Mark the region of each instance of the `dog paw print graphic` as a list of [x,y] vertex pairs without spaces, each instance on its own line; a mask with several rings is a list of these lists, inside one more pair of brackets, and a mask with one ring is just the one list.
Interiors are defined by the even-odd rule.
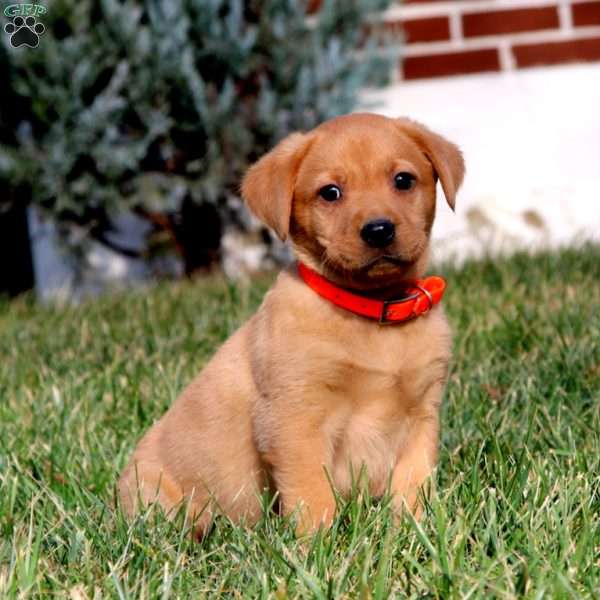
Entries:
[[7,23],[4,28],[5,32],[10,36],[10,42],[13,47],[17,48],[21,46],[27,46],[31,48],[36,48],[39,44],[39,38],[45,32],[45,27],[42,23],[37,21],[35,17],[29,16],[25,18],[18,16],[13,18],[12,22]]

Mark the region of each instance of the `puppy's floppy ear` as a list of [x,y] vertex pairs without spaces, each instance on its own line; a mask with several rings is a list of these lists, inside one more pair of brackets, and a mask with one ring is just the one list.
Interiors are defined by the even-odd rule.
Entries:
[[275,231],[279,238],[283,241],[287,238],[289,228],[296,176],[301,163],[308,150],[312,138],[311,134],[293,133],[281,141],[275,148],[265,155],[249,169],[244,178],[241,187],[242,196],[251,210],[258,218]]
[[420,123],[400,117],[397,121],[403,131],[416,141],[432,164],[435,171],[440,179],[443,191],[449,205],[454,211],[456,194],[463,180],[465,172],[465,166],[462,153],[456,145],[430,130]]

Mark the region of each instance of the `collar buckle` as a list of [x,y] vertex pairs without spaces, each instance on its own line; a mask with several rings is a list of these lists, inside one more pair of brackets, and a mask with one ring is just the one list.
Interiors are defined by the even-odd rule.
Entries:
[[[379,320],[379,324],[385,325],[388,324],[394,324],[398,320],[390,319],[388,315],[388,310],[390,306],[392,306],[405,303],[415,299],[419,296],[416,292],[400,299],[384,300],[383,303],[381,313]],[[414,312],[408,319],[402,319],[405,320],[411,320],[417,316]]]
[[[404,321],[409,321],[426,314],[431,310],[434,304],[433,298],[429,290],[414,282],[411,286],[417,289],[417,291],[401,299],[385,300],[384,299],[381,314],[378,323],[383,325],[396,323],[398,321],[389,318],[388,311],[389,307],[395,305],[411,301],[414,301],[412,309],[412,314],[401,320]],[[420,312],[416,311],[417,305],[417,301],[421,295],[427,298],[428,304],[427,308]]]

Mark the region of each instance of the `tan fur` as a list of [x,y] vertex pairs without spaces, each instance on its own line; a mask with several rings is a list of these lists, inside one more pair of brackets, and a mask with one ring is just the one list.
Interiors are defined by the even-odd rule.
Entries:
[[[211,361],[140,442],[120,480],[120,494],[127,513],[135,512],[138,498],[145,504],[157,499],[167,511],[187,502],[199,533],[205,529],[216,510],[251,523],[260,515],[259,493],[268,485],[277,490],[285,513],[298,509],[300,533],[332,520],[336,505],[327,474],[339,492],[345,496],[363,468],[371,494],[381,495],[390,482],[398,512],[406,505],[419,515],[418,492],[435,466],[438,441],[438,415],[450,354],[451,335],[441,306],[413,322],[384,326],[334,306],[306,286],[292,267],[281,273],[256,314],[220,348]],[[360,113],[332,120],[306,134],[292,134],[250,169],[241,187],[247,204],[283,239],[290,236],[296,256],[333,281],[379,299],[393,297],[408,279],[422,276],[427,263],[429,238],[435,207],[435,184],[438,176],[451,207],[465,170],[458,148],[415,122]],[[397,261],[378,260],[383,251],[366,246],[358,232],[367,219],[386,217],[396,223],[396,239],[386,253],[393,253]],[[399,170],[413,172],[418,184],[410,191],[396,191],[392,180]],[[317,195],[320,188],[334,182],[344,190],[341,200],[329,203]]]

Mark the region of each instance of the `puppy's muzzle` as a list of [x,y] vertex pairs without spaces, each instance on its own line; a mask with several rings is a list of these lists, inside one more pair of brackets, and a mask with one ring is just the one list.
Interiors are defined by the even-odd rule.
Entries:
[[395,234],[395,226],[389,219],[376,219],[368,222],[363,226],[360,232],[361,238],[370,246],[374,248],[382,248],[387,246],[394,240]]

